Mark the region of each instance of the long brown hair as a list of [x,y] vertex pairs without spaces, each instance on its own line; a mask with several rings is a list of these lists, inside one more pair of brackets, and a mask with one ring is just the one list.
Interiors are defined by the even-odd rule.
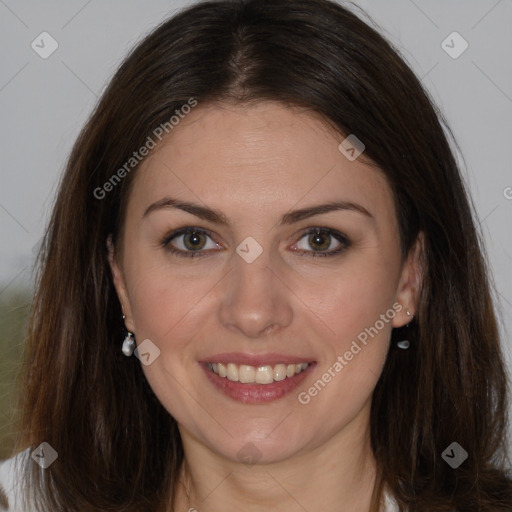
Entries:
[[[114,76],[76,142],[67,163],[40,256],[37,286],[30,318],[20,405],[21,411],[17,451],[48,442],[60,455],[50,468],[43,471],[34,463],[24,469],[39,510],[88,511],[163,511],[173,502],[184,455],[177,424],[155,397],[136,358],[125,358],[120,349],[124,332],[122,315],[108,266],[106,242],[109,233],[118,244],[126,201],[137,167],[126,171],[118,182],[109,181],[153,132],[193,97],[199,105],[217,101],[252,102],[267,100],[305,107],[320,115],[341,134],[355,134],[366,146],[365,153],[385,174],[394,193],[403,255],[407,255],[421,231],[425,237],[423,284],[416,318],[410,326],[411,349],[403,351],[391,348],[372,399],[371,440],[378,466],[378,483],[373,499],[374,509],[385,485],[405,511],[511,511],[512,487],[506,450],[507,382],[483,249],[471,206],[447,136],[449,129],[412,71],[383,37],[347,9],[327,0],[245,0],[201,2],[165,21],[131,51]],[[454,441],[466,450],[469,458],[455,470],[442,459],[442,452]]]

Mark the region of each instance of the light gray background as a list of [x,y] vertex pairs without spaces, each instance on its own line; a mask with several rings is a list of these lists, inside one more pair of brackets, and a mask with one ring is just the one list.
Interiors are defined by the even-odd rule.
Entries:
[[[76,0],[70,1],[0,0],[1,68],[0,72],[1,154],[0,189],[0,293],[30,280],[34,251],[43,232],[59,177],[73,142],[106,84],[129,49],[149,31],[174,11],[193,2],[171,0],[146,2],[134,0]],[[464,169],[487,244],[490,264],[497,287],[508,366],[512,368],[512,229],[512,0],[357,0],[351,8],[358,11],[356,5],[367,11],[418,74],[445,115],[459,143],[467,165]],[[48,31],[60,46],[46,61],[37,55],[30,44],[43,31]],[[442,42],[455,30],[469,43],[468,49],[455,60],[442,49]]]

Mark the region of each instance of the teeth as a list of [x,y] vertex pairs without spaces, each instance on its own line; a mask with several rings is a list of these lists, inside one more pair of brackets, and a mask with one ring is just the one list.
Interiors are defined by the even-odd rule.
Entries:
[[267,365],[268,366],[257,367],[255,379],[256,383],[263,384],[267,384],[272,383],[274,379],[273,369],[271,366]]
[[273,379],[276,381],[281,381],[285,379],[287,375],[287,366],[284,364],[279,364],[274,367],[273,374]]
[[207,363],[207,367],[219,376],[235,382],[248,383],[269,384],[276,381],[281,381],[300,373],[308,367],[310,363],[288,364],[278,364],[273,367],[268,365],[257,367],[246,365],[238,365],[231,363]]
[[235,364],[229,363],[227,366],[227,376],[228,380],[234,381],[238,381],[239,379],[239,375],[238,368]]
[[246,365],[242,365],[239,367],[238,378],[239,382],[246,383],[250,383],[255,381],[255,376],[256,372],[254,367]]

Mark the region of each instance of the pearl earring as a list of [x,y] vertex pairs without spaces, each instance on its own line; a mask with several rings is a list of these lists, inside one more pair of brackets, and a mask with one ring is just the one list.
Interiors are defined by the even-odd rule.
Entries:
[[[398,348],[405,350],[409,348],[410,346],[410,342],[406,339],[404,340],[398,341],[396,344]],[[411,312],[408,310],[406,310],[406,312],[407,316],[411,316]],[[404,327],[408,328],[409,324],[409,323]]]
[[135,341],[134,337],[132,333],[128,332],[123,342],[122,347],[122,351],[125,356],[130,357],[133,353],[135,349]]

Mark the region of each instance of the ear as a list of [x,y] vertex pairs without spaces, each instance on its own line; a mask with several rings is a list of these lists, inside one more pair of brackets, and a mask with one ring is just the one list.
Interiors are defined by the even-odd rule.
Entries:
[[114,286],[119,300],[121,304],[122,311],[125,316],[124,322],[128,331],[135,334],[135,324],[134,326],[130,302],[125,283],[123,273],[116,256],[115,248],[112,241],[112,237],[110,234],[107,239],[108,259],[112,274]]
[[[424,233],[420,232],[403,265],[397,290],[396,301],[403,307],[393,319],[392,325],[396,328],[402,327],[411,321],[418,308],[419,296],[424,273]],[[406,315],[408,310],[411,315]]]

